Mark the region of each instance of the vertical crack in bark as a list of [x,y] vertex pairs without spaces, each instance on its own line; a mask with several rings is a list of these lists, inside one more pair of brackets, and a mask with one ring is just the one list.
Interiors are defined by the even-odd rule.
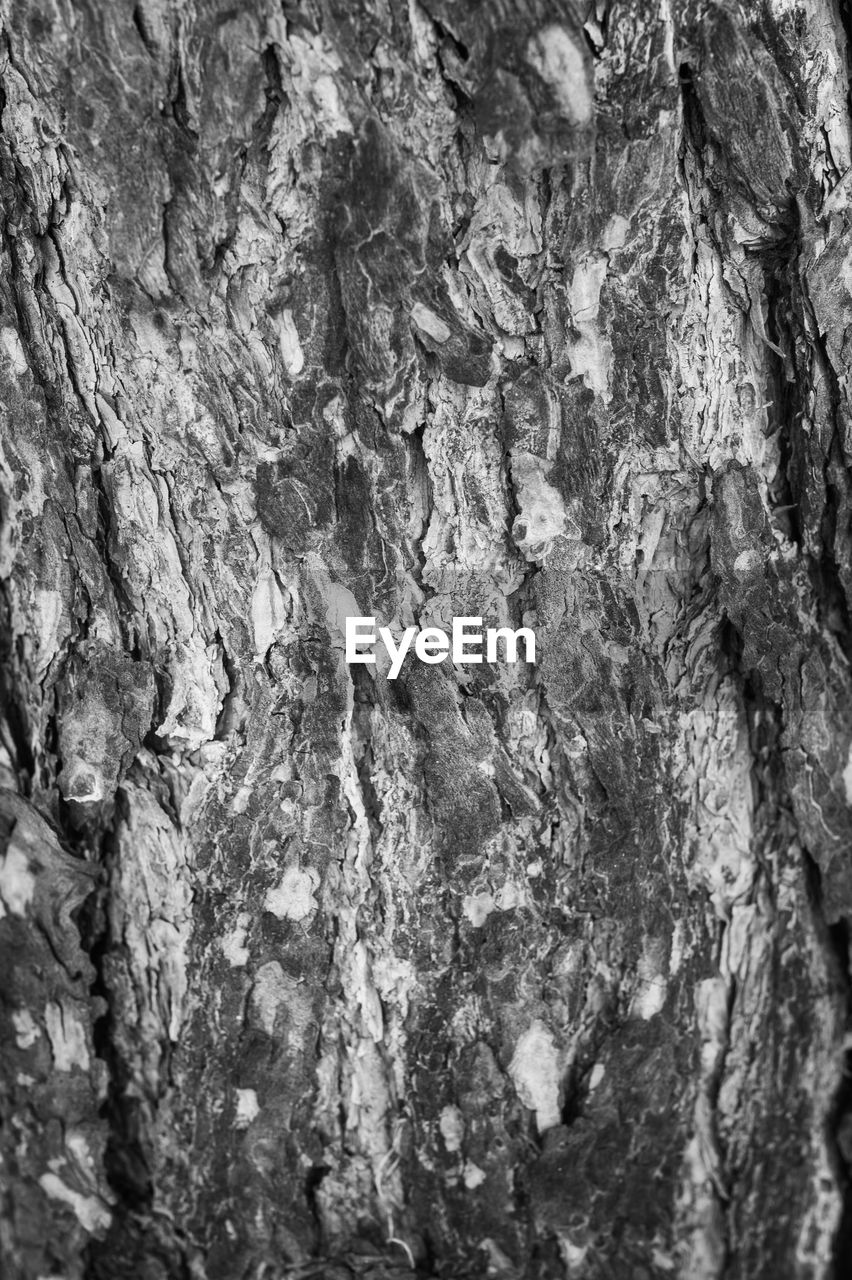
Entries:
[[842,1209],[831,1249],[829,1280],[840,1280],[849,1273],[852,1262],[852,1131],[852,1051],[848,1046],[849,1030],[852,1025],[852,982],[850,978],[850,954],[848,921],[842,920],[831,926],[825,924],[820,871],[817,864],[805,849],[803,853],[803,875],[813,903],[815,926],[822,936],[822,944],[827,955],[831,958],[830,979],[836,986],[842,1004],[846,1030],[838,1064],[838,1083],[826,1115],[826,1142],[831,1155],[831,1165],[842,1195]]
[[[775,495],[791,518],[792,536],[806,555],[819,622],[844,654],[847,666],[852,658],[852,637],[847,584],[842,578],[835,549],[848,543],[850,472],[842,451],[843,418],[840,389],[808,297],[806,277],[800,261],[802,227],[798,220],[786,255],[768,276],[776,282],[777,294],[768,296],[771,336],[784,353],[776,362],[777,417],[787,493]],[[842,1198],[842,1210],[831,1256],[832,1275],[839,1280],[852,1267],[852,1151],[848,1139],[852,1106],[849,1079],[852,1068],[852,1054],[845,1044],[852,1029],[852,980],[847,917],[826,924],[820,871],[805,842],[803,850],[806,883],[813,902],[815,922],[829,961],[830,980],[837,984],[844,1029],[836,1092],[827,1114],[827,1137]],[[823,459],[823,500],[819,524],[806,540],[799,512],[813,501],[808,490],[808,442],[801,431],[807,414],[807,394],[818,377],[828,386],[831,437]],[[783,723],[783,710],[778,706],[776,713]]]
[[[120,1241],[118,1254],[124,1254],[127,1240],[133,1240],[135,1223],[139,1232],[153,1205],[152,1175],[145,1156],[138,1116],[139,1104],[129,1095],[130,1076],[113,1039],[122,1014],[116,1009],[116,994],[107,977],[110,953],[116,944],[111,935],[107,902],[110,892],[111,861],[114,857],[112,833],[106,832],[100,842],[103,883],[89,901],[81,922],[83,944],[92,961],[95,973],[91,991],[103,1011],[93,1028],[95,1050],[105,1065],[108,1078],[106,1098],[101,1111],[108,1127],[104,1159],[105,1173],[116,1196],[110,1233],[103,1242],[93,1241],[89,1244],[84,1264],[84,1280],[104,1280],[115,1264],[116,1240]],[[132,1267],[132,1257],[126,1260]]]

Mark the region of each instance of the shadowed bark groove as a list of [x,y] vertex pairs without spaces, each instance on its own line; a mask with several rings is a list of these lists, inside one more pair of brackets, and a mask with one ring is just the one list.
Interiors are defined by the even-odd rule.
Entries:
[[[852,381],[852,184],[846,7],[823,0],[771,0],[747,6],[687,0],[300,1],[81,0],[73,5],[0,0],[0,971],[0,1271],[13,1280],[404,1280],[642,1280],[841,1280],[852,1268],[851,932],[852,912]],[[344,618],[369,615],[395,631],[468,617],[537,632],[537,664],[360,666],[344,662]]]

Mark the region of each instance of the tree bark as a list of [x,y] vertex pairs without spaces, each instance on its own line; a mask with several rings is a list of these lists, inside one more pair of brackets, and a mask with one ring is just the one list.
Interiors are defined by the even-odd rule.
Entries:
[[[852,173],[846,32],[835,0],[771,0],[743,7],[686,0],[350,1],[2,0],[0,364],[3,541],[0,862],[2,1274],[13,1280],[183,1280],[400,1278],[780,1280],[847,1276],[852,1257],[849,923],[852,918],[852,410]],[[537,664],[369,666],[344,662],[343,619],[368,614],[396,630],[470,616],[536,631]]]

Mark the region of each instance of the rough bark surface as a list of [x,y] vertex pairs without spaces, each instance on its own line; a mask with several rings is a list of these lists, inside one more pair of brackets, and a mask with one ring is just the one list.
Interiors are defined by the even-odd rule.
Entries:
[[[2,767],[0,869],[2,1275],[13,1280],[212,1280],[413,1276],[509,1280],[842,1278],[852,1259],[848,927],[852,916],[852,409],[852,182],[846,36],[835,0],[710,4],[692,0],[455,0],[2,0],[0,178],[0,401],[2,405]],[[344,664],[341,619],[370,613],[389,626],[447,624],[455,614],[537,629],[539,664],[369,668]]]

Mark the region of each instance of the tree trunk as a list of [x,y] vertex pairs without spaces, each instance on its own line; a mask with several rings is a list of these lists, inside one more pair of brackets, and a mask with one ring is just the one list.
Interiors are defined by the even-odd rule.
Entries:
[[[3,1],[0,334],[3,541],[0,862],[2,1274],[13,1280],[388,1280],[410,1276],[508,1280],[844,1278],[852,1265],[849,923],[852,918],[852,365],[852,193],[846,35],[835,0],[770,0],[745,8],[687,0],[350,0]],[[473,665],[344,661],[344,622],[357,615],[399,631],[468,617],[536,632],[538,661]]]

